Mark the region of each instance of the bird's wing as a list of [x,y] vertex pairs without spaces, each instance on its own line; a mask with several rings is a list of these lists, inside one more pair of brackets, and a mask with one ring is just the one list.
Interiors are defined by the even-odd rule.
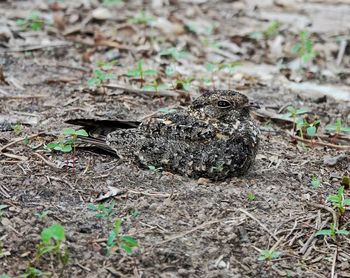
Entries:
[[202,122],[184,113],[171,113],[169,114],[165,114],[158,117],[153,117],[148,119],[141,124],[139,128],[144,136],[150,138],[156,138],[161,137],[165,139],[183,141],[183,140],[190,141],[205,141],[212,138],[216,137],[216,131],[214,127],[206,122]]

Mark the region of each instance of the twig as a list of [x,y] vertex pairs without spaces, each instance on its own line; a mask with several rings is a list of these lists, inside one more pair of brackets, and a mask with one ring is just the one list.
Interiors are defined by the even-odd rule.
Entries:
[[125,87],[121,85],[115,84],[107,84],[103,87],[117,89],[122,90],[126,92],[139,94],[151,96],[161,96],[174,97],[178,97],[180,94],[178,92],[167,90],[152,91],[139,89],[129,87]]
[[189,230],[178,234],[170,237],[169,238],[155,244],[156,245],[160,245],[168,242],[185,236],[198,230],[205,228],[206,226],[210,226],[210,225],[218,223],[223,221],[223,219],[217,219],[219,220],[214,220],[203,223]]
[[39,158],[49,166],[57,169],[62,169],[54,163],[50,161],[38,153],[34,152],[32,153]]
[[29,159],[28,158],[24,156],[21,156],[13,154],[2,152],[1,154],[7,157],[17,159],[21,161],[25,161]]
[[339,228],[338,227],[338,217],[336,213],[336,211],[331,208],[320,204],[310,202],[306,203],[316,208],[322,209],[326,210],[331,213],[333,218],[333,222],[335,226],[335,229]]
[[324,142],[320,141],[311,140],[299,137],[299,136],[292,135],[292,134],[287,132],[288,135],[292,138],[297,140],[301,142],[307,143],[311,145],[316,145],[314,144],[321,146],[325,146],[327,147],[339,149],[347,151],[348,149],[350,152],[350,145],[338,145]]
[[333,259],[331,273],[331,278],[335,278],[335,271],[337,258],[338,252],[338,245],[335,249],[335,251],[333,255]]
[[47,95],[18,95],[12,96],[8,95],[10,96],[2,96],[1,95],[0,100],[15,99],[27,99],[38,98],[47,97]]
[[3,54],[13,52],[23,52],[37,50],[48,48],[55,48],[71,46],[74,44],[66,42],[62,42],[60,43],[54,43],[46,45],[42,45],[26,46],[21,48],[17,48],[9,49],[4,51],[0,51],[0,54]]
[[171,194],[167,194],[155,193],[139,192],[141,191],[128,190],[127,193],[131,193],[144,195],[147,196],[156,197],[167,198],[171,196]]
[[279,241],[279,239],[264,225],[255,217],[247,211],[245,209],[239,208],[238,210],[245,214],[252,219],[258,223],[263,229],[264,230],[273,238],[277,241]]
[[342,62],[345,52],[347,45],[347,41],[348,40],[345,39],[341,40],[338,53],[336,62],[337,66],[341,66],[340,65]]
[[44,133],[39,133],[35,134],[32,134],[34,135],[18,138],[9,143],[5,145],[0,148],[0,153],[2,152],[9,147],[18,143],[19,142],[20,142],[26,139],[32,139],[39,136],[46,134]]

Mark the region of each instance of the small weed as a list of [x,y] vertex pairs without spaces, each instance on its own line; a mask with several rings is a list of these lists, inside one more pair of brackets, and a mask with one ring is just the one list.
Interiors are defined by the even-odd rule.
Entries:
[[314,235],[318,236],[321,235],[325,236],[329,236],[334,240],[335,240],[337,235],[349,235],[349,231],[348,231],[344,229],[339,229],[341,230],[336,229],[335,225],[333,223],[330,225],[330,229],[326,229],[320,230]]
[[5,274],[1,274],[0,277],[1,278],[11,278],[9,275]]
[[299,134],[301,138],[304,138],[304,134],[306,131],[306,135],[311,138],[312,138],[316,135],[317,129],[317,128],[320,124],[320,121],[318,120],[314,121],[311,123],[307,122],[305,119],[301,118],[297,118],[296,123],[296,130]]
[[4,210],[10,206],[6,205],[0,204],[0,221],[2,219],[3,213]]
[[113,230],[109,233],[107,240],[107,254],[109,255],[113,253],[120,248],[124,250],[127,254],[131,254],[135,248],[139,247],[137,240],[130,236],[126,235],[120,235],[120,228],[123,221],[119,218],[115,221]]
[[213,40],[210,40],[206,38],[202,40],[202,43],[204,47],[216,49],[220,48],[220,43]]
[[247,198],[249,201],[253,201],[256,200],[256,197],[254,193],[250,192],[249,192],[247,196]]
[[22,133],[23,127],[23,125],[19,123],[15,124],[17,125],[12,126],[14,132],[16,136],[18,136]]
[[268,39],[272,39],[276,37],[279,33],[280,31],[281,23],[280,22],[276,20],[272,20],[267,26],[264,30],[260,31],[256,31],[249,34],[250,38],[258,40],[263,39],[267,40]]
[[142,87],[143,87],[144,79],[145,76],[148,76],[157,75],[157,71],[153,69],[144,69],[144,60],[142,59],[137,62],[137,68],[129,70],[127,74],[130,77],[137,78],[140,80],[141,86]]
[[270,250],[260,250],[260,256],[258,258],[259,261],[270,261],[276,259],[280,257],[282,253],[278,251],[272,250],[272,249]]
[[344,126],[343,125],[341,119],[337,119],[336,122],[336,123],[328,125],[325,128],[326,130],[336,132],[334,133],[338,134],[342,132],[350,132],[350,127]]
[[321,182],[319,178],[315,176],[313,176],[311,182],[312,187],[315,188],[319,188],[321,186]]
[[45,219],[50,212],[49,210],[44,210],[41,212],[35,213],[35,216],[41,221]]
[[44,229],[41,233],[41,241],[38,246],[36,255],[35,260],[36,262],[40,259],[46,254],[50,254],[57,255],[59,260],[64,266],[68,264],[69,257],[69,253],[67,248],[63,248],[63,243],[65,240],[65,233],[64,228],[58,224],[54,224],[49,227]]
[[139,217],[141,214],[141,212],[136,208],[134,208],[130,210],[130,215],[135,218]]
[[344,193],[344,187],[342,186],[338,188],[337,195],[329,195],[327,198],[327,200],[331,202],[334,208],[338,211],[340,215],[344,214],[345,210],[346,210],[346,206],[350,206],[350,199],[345,198]]
[[88,205],[88,209],[89,209],[96,212],[95,217],[99,219],[106,218],[110,217],[110,216],[114,215],[114,211],[113,211],[115,204],[114,202],[106,203],[107,204],[102,203],[97,205],[91,204]]
[[99,87],[106,83],[108,81],[113,78],[113,75],[108,72],[113,68],[114,64],[115,65],[119,62],[117,61],[113,61],[111,62],[99,62],[96,69],[94,69],[92,76],[87,82],[87,83],[89,87],[95,87],[93,86]]
[[39,11],[32,11],[30,15],[26,18],[22,19],[18,19],[16,22],[16,24],[22,28],[23,30],[27,30],[38,31],[43,29],[46,23],[45,20],[40,17],[40,15]]
[[114,6],[119,5],[123,3],[123,0],[103,0],[102,5],[105,6],[109,7],[110,6]]
[[177,60],[188,57],[190,53],[185,51],[180,51],[173,47],[164,50],[160,52],[160,56],[170,57],[176,60]]
[[24,274],[20,275],[20,278],[28,278],[39,277],[46,276],[48,277],[52,274],[49,272],[44,272],[37,268],[29,266],[30,267],[27,267]]
[[157,80],[154,80],[152,84],[147,84],[142,88],[145,90],[158,92],[160,90],[165,90],[169,89],[169,85],[165,84],[158,84]]
[[167,65],[169,66],[166,66],[165,72],[166,76],[170,77],[174,75],[175,74],[175,70],[171,65]]
[[156,173],[162,171],[162,167],[157,168],[153,165],[148,165],[149,170],[154,173]]
[[165,113],[172,113],[178,111],[176,109],[172,108],[165,107],[163,108],[158,109],[158,112]]
[[77,140],[78,136],[87,137],[88,137],[88,133],[83,129],[76,130],[72,128],[66,128],[62,130],[61,134],[56,142],[50,143],[47,146],[48,149],[51,149],[62,152],[67,153],[71,152],[75,147]]
[[302,61],[306,63],[312,61],[316,56],[317,55],[313,47],[313,43],[310,39],[309,35],[306,31],[302,31],[299,35],[299,40],[294,46],[292,50],[292,52],[296,54],[300,57]]
[[299,109],[296,108],[292,106],[288,106],[287,109],[288,112],[282,115],[282,118],[285,119],[292,119],[293,123],[293,130],[294,130],[297,124],[297,122],[303,120],[303,119],[299,116],[308,112],[308,110],[303,108]]
[[216,27],[220,26],[219,25],[217,22],[213,22],[213,24],[208,23],[204,24],[199,24],[195,22],[192,22],[188,21],[185,26],[187,29],[189,31],[197,35],[211,35]]
[[191,90],[192,84],[192,83],[195,79],[192,77],[191,77],[184,79],[180,79],[176,80],[176,89],[181,90],[183,89],[184,90],[188,92]]
[[131,19],[130,18],[130,22],[136,24],[151,25],[151,23],[155,20],[154,17],[147,15],[144,10],[141,10],[138,14]]

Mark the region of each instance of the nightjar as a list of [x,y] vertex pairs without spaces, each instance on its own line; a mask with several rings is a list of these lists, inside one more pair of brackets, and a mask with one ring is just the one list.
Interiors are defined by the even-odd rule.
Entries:
[[202,177],[219,180],[235,176],[240,176],[246,173],[255,159],[259,143],[259,130],[249,115],[250,106],[248,98],[244,95],[238,92],[230,90],[207,90],[201,96],[197,98],[187,110],[154,116],[143,121],[138,125],[134,121],[130,126],[126,126],[109,133],[106,137],[105,143],[122,159],[135,162],[143,166],[151,166],[167,171],[195,178]]

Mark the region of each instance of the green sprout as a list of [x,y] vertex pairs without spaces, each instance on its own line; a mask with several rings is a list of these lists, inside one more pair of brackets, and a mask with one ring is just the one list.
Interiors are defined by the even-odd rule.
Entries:
[[63,265],[67,265],[69,258],[69,253],[67,248],[63,248],[63,243],[65,240],[65,233],[64,228],[58,224],[54,224],[44,229],[41,233],[41,241],[38,246],[36,255],[35,260],[37,261],[41,258],[46,254],[50,254],[57,255],[60,261]]
[[148,165],[149,170],[154,173],[156,173],[162,171],[163,168],[161,167],[158,168],[153,165]]
[[188,92],[191,90],[192,84],[191,84],[195,79],[192,77],[191,77],[184,79],[180,79],[176,80],[176,89],[182,90],[182,89]]
[[291,119],[293,122],[293,130],[294,130],[298,122],[301,123],[299,122],[303,119],[299,116],[308,112],[308,110],[303,108],[299,109],[297,109],[292,106],[288,106],[287,109],[288,112],[282,115],[282,119]]
[[76,143],[79,136],[84,137],[88,137],[88,133],[83,129],[76,130],[72,128],[66,128],[64,129],[63,129],[61,134],[56,142],[50,143],[47,146],[48,149],[52,149],[58,151],[65,152],[63,153],[68,153],[75,149]]
[[154,80],[152,84],[147,84],[142,88],[145,90],[149,91],[153,91],[158,92],[160,90],[165,90],[169,88],[169,85],[165,84],[158,84],[157,80]]
[[51,212],[48,210],[44,210],[41,212],[35,213],[35,216],[40,220],[42,220],[47,217],[47,215]]
[[15,124],[17,125],[12,126],[12,128],[16,136],[18,136],[22,133],[23,127],[24,126],[20,123]]
[[10,206],[7,205],[1,204],[0,205],[0,221],[3,215],[3,211]]
[[99,87],[106,83],[108,81],[113,78],[113,75],[109,73],[109,72],[118,61],[114,60],[116,61],[106,62],[98,62],[97,64],[97,68],[93,70],[92,78],[88,79],[87,83],[89,87],[95,87],[93,86]]
[[114,208],[115,204],[114,202],[110,202],[110,203],[103,204],[103,203],[97,205],[91,204],[88,205],[88,209],[89,209],[96,212],[95,217],[99,219],[106,218],[111,216],[114,215]]
[[[22,278],[29,278],[46,276],[47,277],[51,276],[51,273],[49,272],[44,272],[37,268],[30,266],[28,266],[25,271],[26,272],[19,277]],[[1,278],[1,275],[0,277]]]
[[22,28],[23,30],[27,30],[38,31],[43,29],[45,25],[46,22],[40,16],[40,15],[39,11],[32,11],[28,17],[23,19],[18,19],[16,22],[16,24]]
[[297,118],[296,123],[296,131],[300,133],[300,137],[303,138],[304,138],[304,130],[306,130],[306,132],[307,136],[313,138],[316,134],[317,130],[317,126],[319,126],[320,122],[319,120],[314,121],[311,123],[307,122],[305,119],[301,118]]
[[254,193],[250,192],[249,192],[247,196],[247,199],[252,202],[252,201],[256,200],[256,197]]
[[302,61],[306,63],[313,60],[316,56],[317,54],[314,49],[313,47],[313,43],[310,39],[309,35],[306,31],[302,31],[299,35],[299,40],[294,46],[292,50],[292,52],[298,55],[302,60]]
[[264,30],[250,33],[250,38],[255,39],[272,39],[276,37],[279,33],[280,31],[281,23],[280,22],[276,20],[272,20],[267,26]]
[[337,235],[349,235],[349,231],[348,231],[345,229],[337,229],[333,223],[330,225],[330,229],[323,229],[318,231],[315,235],[317,236],[321,235],[325,236],[329,236],[334,240],[335,240]]
[[142,59],[137,62],[137,68],[129,70],[127,74],[130,77],[137,78],[140,80],[141,86],[142,87],[143,87],[144,79],[145,76],[148,76],[157,75],[157,71],[153,69],[144,69],[144,60]]
[[178,111],[176,109],[167,107],[162,108],[158,109],[158,112],[165,113],[172,113]]
[[123,3],[123,0],[103,0],[102,5],[105,6],[109,7],[110,6],[114,6],[119,5]]
[[147,15],[144,10],[141,10],[138,14],[131,19],[130,18],[130,22],[136,24],[151,25],[151,23],[155,20],[154,17]]
[[331,202],[334,208],[336,208],[340,215],[344,214],[345,210],[346,210],[346,206],[350,206],[350,199],[345,198],[344,193],[344,187],[342,186],[338,188],[337,195],[329,195],[327,198],[327,200]]
[[176,60],[177,60],[188,57],[189,56],[189,52],[185,51],[180,51],[175,48],[176,47],[173,47],[166,49],[160,52],[160,56],[170,57]]
[[337,123],[331,124],[326,126],[325,129],[332,132],[332,131],[336,133],[337,134],[341,133],[342,132],[350,132],[350,127],[343,126],[341,119],[337,119],[336,122]]
[[268,250],[267,249],[265,250],[260,250],[260,254],[258,258],[259,261],[270,261],[276,259],[280,257],[282,253],[278,251],[276,251],[272,249]]
[[107,254],[109,255],[113,253],[120,248],[124,250],[127,254],[131,254],[135,248],[139,247],[137,240],[130,236],[126,235],[120,235],[120,228],[122,223],[122,219],[119,218],[115,221],[113,230],[109,233],[107,240]]
[[321,186],[321,182],[319,178],[315,176],[313,176],[311,182],[312,187],[315,188],[319,188]]

